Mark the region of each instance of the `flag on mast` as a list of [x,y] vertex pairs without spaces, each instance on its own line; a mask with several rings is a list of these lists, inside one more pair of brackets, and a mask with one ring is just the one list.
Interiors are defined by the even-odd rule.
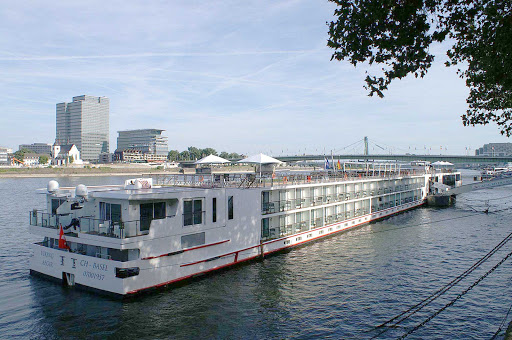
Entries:
[[328,160],[329,159],[325,158],[325,169],[330,169],[330,165]]
[[69,247],[67,245],[64,235],[64,233],[62,225],[60,225],[59,240],[58,247],[61,249],[69,249]]

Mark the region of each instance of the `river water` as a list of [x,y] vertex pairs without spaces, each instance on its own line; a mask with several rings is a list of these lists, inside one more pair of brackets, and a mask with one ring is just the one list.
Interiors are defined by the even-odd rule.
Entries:
[[[177,288],[169,289],[128,301],[115,300],[68,288],[29,275],[30,243],[41,240],[28,232],[28,211],[34,208],[44,208],[44,196],[35,194],[35,189],[45,187],[49,179],[44,178],[0,179],[0,338],[7,339],[13,337],[46,339],[69,338],[151,338],[288,339],[367,339],[377,334],[372,328],[424,299],[470,267],[511,232],[512,210],[504,210],[512,207],[512,186],[503,187],[460,195],[455,206],[448,208],[420,208],[256,262],[211,275]],[[450,307],[408,337],[412,339],[489,339],[497,330],[511,304],[511,259],[502,265]],[[512,250],[512,241],[457,286],[396,328],[389,328],[378,339],[393,339],[420,323],[467,288]],[[58,178],[62,186],[104,184],[120,184],[125,178],[116,177],[75,178]],[[487,209],[500,212],[486,214],[480,211]]]

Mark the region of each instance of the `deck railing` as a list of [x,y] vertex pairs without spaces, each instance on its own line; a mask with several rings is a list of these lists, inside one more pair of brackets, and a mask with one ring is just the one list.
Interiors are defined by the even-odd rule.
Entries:
[[[140,230],[141,222],[140,220],[125,221],[114,221],[99,219],[89,216],[76,217],[79,222],[77,226],[71,226],[68,228],[63,224],[66,233],[75,233],[79,232],[94,235],[116,238],[124,238],[144,235],[148,234],[149,230]],[[36,210],[32,210],[29,215],[30,219],[30,225],[54,229],[58,229],[60,225],[58,216],[44,211]],[[170,216],[166,216],[166,218],[171,218],[175,215]]]
[[56,229],[58,228],[58,217],[55,215],[39,210],[31,210],[29,216],[29,221],[30,225],[34,226],[38,226]]
[[425,171],[396,171],[398,172],[374,173],[357,173],[341,172],[326,174],[328,173],[296,174],[274,174],[261,174],[250,173],[224,174],[170,174],[158,175],[148,174],[144,176],[153,177],[153,184],[161,186],[180,186],[205,188],[228,187],[242,187],[246,188],[255,187],[267,187],[284,186],[304,184],[311,184],[354,181],[358,181],[366,179],[395,179],[409,175],[424,175]]

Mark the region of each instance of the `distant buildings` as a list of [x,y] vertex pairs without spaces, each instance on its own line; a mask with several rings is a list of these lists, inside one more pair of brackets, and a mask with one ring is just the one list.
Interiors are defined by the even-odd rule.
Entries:
[[108,163],[112,163],[114,160],[114,154],[110,153],[101,153],[99,156],[99,163],[105,164]]
[[117,139],[116,159],[118,160],[132,162],[141,162],[164,161],[167,159],[168,151],[168,140],[166,136],[162,136],[162,132],[166,130],[156,129],[139,129],[137,130],[118,131],[119,135]]
[[487,144],[484,144],[484,146],[480,148],[475,150],[475,155],[478,156],[492,156],[490,157],[499,156],[512,156],[512,143],[491,143]]
[[30,144],[23,144],[19,145],[19,150],[26,149],[27,149],[37,154],[45,154],[49,155],[50,154],[52,150],[52,146],[51,144],[43,143],[34,143]]
[[[51,160],[50,154],[26,153],[25,153],[23,157],[23,165],[28,166],[48,165],[48,164]],[[42,163],[40,162],[41,156],[45,156],[47,160],[46,162]]]
[[0,165],[8,165],[9,163],[9,154],[13,153],[12,152],[12,149],[4,147],[0,147]]
[[74,97],[70,103],[58,103],[56,106],[56,138],[55,145],[65,145],[74,144],[80,153],[83,160],[95,162],[99,160],[100,153],[105,152],[109,152],[109,99],[106,97],[98,97],[84,95]]

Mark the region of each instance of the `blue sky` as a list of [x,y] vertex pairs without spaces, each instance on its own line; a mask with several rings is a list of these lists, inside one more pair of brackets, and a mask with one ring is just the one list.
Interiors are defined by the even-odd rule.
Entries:
[[[335,6],[327,1],[192,1],[19,1],[3,0],[0,9],[0,145],[15,148],[22,143],[53,142],[55,138],[55,104],[83,94],[110,97],[110,143],[113,152],[118,130],[142,128],[161,128],[166,130],[170,148],[182,150],[189,146],[205,147],[250,154],[260,152],[272,154],[320,153],[338,150],[366,136],[384,147],[391,146],[393,153],[421,153],[425,148],[432,154],[453,154],[463,154],[489,142],[510,142],[508,138],[501,136],[496,126],[463,127],[460,117],[465,111],[468,90],[452,69],[443,67],[443,46],[433,47],[437,60],[425,79],[407,78],[392,84],[384,99],[369,97],[364,89],[365,68],[329,60],[333,51],[326,47],[327,33],[326,21],[331,21]],[[360,148],[349,148],[342,151],[349,153],[361,152]],[[371,152],[383,152],[372,145]]]

